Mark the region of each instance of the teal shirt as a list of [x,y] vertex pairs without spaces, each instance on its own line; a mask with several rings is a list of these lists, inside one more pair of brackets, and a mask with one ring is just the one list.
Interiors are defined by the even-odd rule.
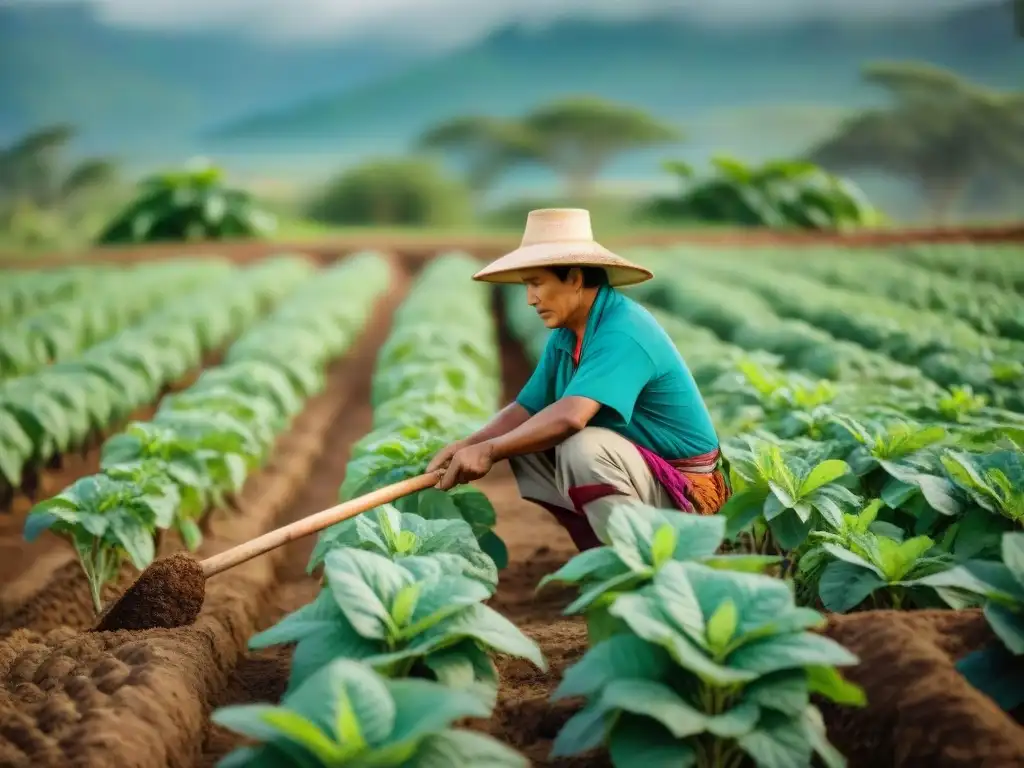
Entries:
[[589,425],[608,428],[668,460],[691,458],[720,447],[710,415],[691,373],[667,334],[644,307],[608,286],[601,286],[588,318],[578,368],[574,362],[575,335],[570,329],[557,329],[551,333],[537,367],[517,398],[517,402],[533,415],[562,397],[577,396],[593,399],[602,406]]

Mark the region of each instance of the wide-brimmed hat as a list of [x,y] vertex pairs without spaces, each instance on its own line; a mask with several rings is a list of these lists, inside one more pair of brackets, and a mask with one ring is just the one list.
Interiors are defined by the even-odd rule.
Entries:
[[476,280],[494,283],[520,283],[520,272],[528,269],[560,266],[575,267],[590,266],[604,268],[610,285],[617,286],[637,284],[653,278],[652,272],[611,252],[593,239],[590,215],[586,209],[537,209],[529,213],[520,247],[489,264],[472,277]]

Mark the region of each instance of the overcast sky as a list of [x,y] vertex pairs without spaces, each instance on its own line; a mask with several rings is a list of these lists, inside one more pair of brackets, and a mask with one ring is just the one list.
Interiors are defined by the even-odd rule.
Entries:
[[[508,22],[544,23],[568,14],[607,18],[632,18],[654,11],[674,10],[681,16],[712,23],[741,24],[761,24],[801,17],[864,18],[886,14],[920,14],[923,10],[989,4],[994,0],[87,0],[97,5],[104,20],[111,24],[149,28],[218,28],[288,39],[342,39],[369,35],[442,46],[466,42]],[[71,0],[7,0],[22,3],[65,2]]]

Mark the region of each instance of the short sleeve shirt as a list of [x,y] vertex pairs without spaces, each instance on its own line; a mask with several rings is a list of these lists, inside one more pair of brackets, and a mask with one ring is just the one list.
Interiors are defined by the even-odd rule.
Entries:
[[537,367],[517,398],[517,402],[533,415],[562,397],[581,396],[597,402],[602,406],[590,425],[608,428],[668,460],[691,458],[718,448],[718,438],[706,405],[684,360],[666,333],[646,309],[609,286],[602,286],[589,315],[578,363],[574,359],[576,337],[569,329],[557,329],[551,333]]

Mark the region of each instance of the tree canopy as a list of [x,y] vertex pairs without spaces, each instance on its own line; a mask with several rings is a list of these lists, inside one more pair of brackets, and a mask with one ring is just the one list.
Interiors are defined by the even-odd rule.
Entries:
[[918,184],[935,220],[944,220],[968,188],[975,183],[999,184],[1024,180],[1024,93],[1002,93],[973,84],[946,70],[927,65],[900,63],[877,63],[864,68],[863,78],[887,90],[893,102],[889,107],[867,110],[843,122],[836,134],[812,149],[809,158],[833,170],[846,171],[871,168],[900,175]]
[[461,155],[467,166],[467,184],[475,193],[482,194],[495,185],[502,175],[513,165],[538,159],[542,153],[537,140],[519,121],[476,115],[455,118],[444,122],[426,131],[418,140],[419,148],[445,151]]
[[538,137],[543,150],[543,160],[567,181],[568,191],[571,195],[586,195],[591,192],[594,180],[614,156],[623,152],[677,141],[682,138],[681,131],[637,108],[592,97],[580,97],[561,100],[540,107],[525,117],[524,124]]
[[634,107],[593,97],[573,97],[544,104],[519,119],[504,119],[486,116],[472,116],[456,118],[434,127],[421,136],[418,143],[421,148],[436,149],[460,155],[468,162],[468,183],[478,194],[490,188],[512,167],[527,163],[539,163],[548,167],[563,178],[571,196],[589,196],[597,177],[615,155],[626,151],[679,140],[682,134],[674,127]]
[[99,158],[86,158],[66,169],[62,161],[63,154],[77,133],[71,125],[57,124],[43,127],[24,136],[6,147],[0,147],[0,215],[9,215],[13,207],[19,204],[28,203],[39,208],[49,208],[63,203],[80,192],[111,180],[115,174],[115,167],[111,161]]

